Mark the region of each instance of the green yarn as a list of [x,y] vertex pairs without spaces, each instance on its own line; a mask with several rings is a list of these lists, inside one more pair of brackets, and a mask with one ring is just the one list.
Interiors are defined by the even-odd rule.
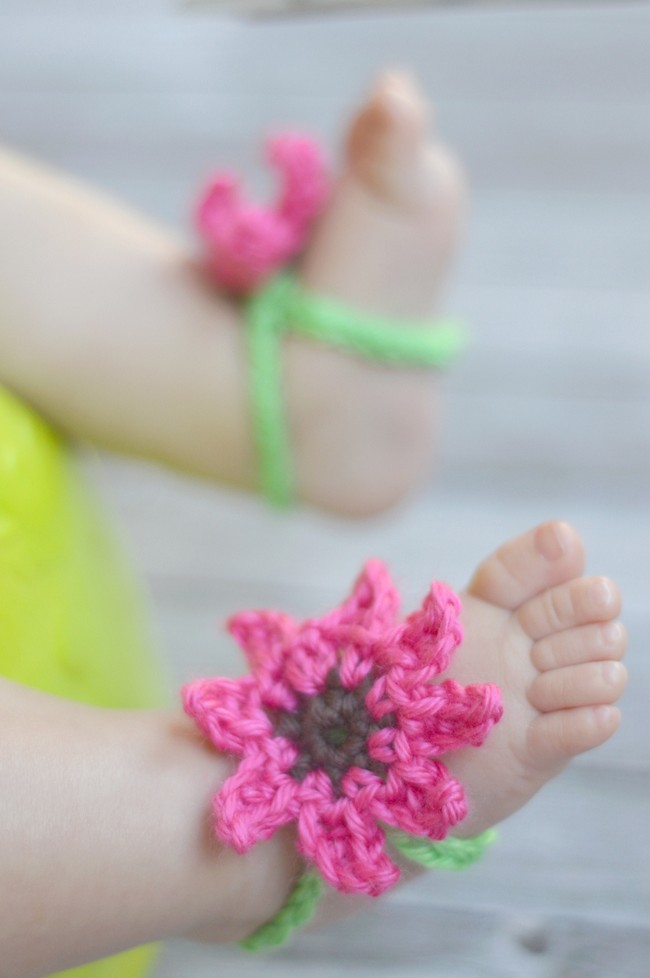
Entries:
[[[490,829],[477,836],[464,839],[450,837],[436,842],[406,834],[397,830],[387,829],[386,834],[389,841],[406,858],[429,869],[462,870],[470,866],[481,858],[486,848],[496,840],[496,830]],[[241,947],[249,951],[258,951],[284,944],[295,929],[307,923],[312,917],[325,887],[324,881],[316,871],[310,870],[301,877],[285,904],[277,915],[247,938],[240,942]]]
[[251,385],[251,402],[254,435],[259,463],[260,489],[268,500],[279,507],[288,507],[292,499],[291,455],[287,435],[284,409],[281,352],[281,336],[287,326],[281,303],[282,293],[278,287],[282,281],[277,280],[253,298],[249,303],[248,350]]
[[403,855],[410,860],[429,869],[461,870],[470,866],[481,858],[486,848],[496,840],[496,831],[490,829],[477,836],[465,839],[450,837],[443,840],[433,842],[427,839],[413,836],[391,829],[387,834],[392,845]]
[[444,368],[459,354],[465,344],[464,334],[459,326],[449,321],[440,321],[434,324],[398,322],[352,310],[336,301],[302,291],[292,276],[279,275],[248,301],[248,350],[251,379],[251,398],[254,433],[259,461],[261,489],[270,501],[281,508],[292,502],[292,482],[291,455],[286,428],[283,389],[281,342],[284,332],[290,332],[330,345],[341,347],[361,356],[384,363]]
[[324,889],[324,882],[317,872],[309,871],[302,875],[285,904],[274,918],[259,928],[255,932],[240,943],[243,948],[250,951],[258,951],[284,944],[293,931],[309,922],[313,915]]

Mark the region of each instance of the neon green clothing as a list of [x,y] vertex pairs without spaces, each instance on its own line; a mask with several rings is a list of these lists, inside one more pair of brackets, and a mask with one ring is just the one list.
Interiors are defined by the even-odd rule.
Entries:
[[[0,388],[0,674],[53,694],[99,706],[121,708],[162,706],[168,699],[161,670],[150,650],[138,596],[113,538],[108,531],[77,470],[79,466],[68,443],[8,392]],[[66,978],[141,978],[148,973],[157,949],[145,947],[64,973]]]

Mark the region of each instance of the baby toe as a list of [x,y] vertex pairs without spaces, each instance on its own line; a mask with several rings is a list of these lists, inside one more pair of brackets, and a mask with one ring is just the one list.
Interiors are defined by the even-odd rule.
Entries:
[[552,766],[565,764],[571,757],[599,746],[612,736],[620,724],[620,711],[611,705],[598,705],[542,713],[534,720],[529,729],[527,741],[528,755],[530,762],[547,769]]
[[580,538],[575,530],[566,523],[556,521],[543,524],[503,545],[479,565],[468,590],[471,594],[485,601],[513,611],[544,591],[574,578],[583,571],[584,553]]
[[558,632],[595,622],[606,622],[616,617],[621,610],[621,598],[619,590],[613,582],[603,576],[592,578],[579,578],[549,589],[540,594],[520,607],[517,612],[518,621],[530,638],[538,640]]
[[617,661],[592,662],[550,670],[539,675],[530,685],[528,695],[530,703],[539,711],[543,713],[580,707],[611,704],[622,694],[626,683],[627,673],[623,664]]
[[531,654],[533,665],[541,672],[587,662],[619,659],[623,656],[627,642],[627,634],[624,626],[619,620],[603,623],[595,623],[554,633],[541,639],[534,644]]

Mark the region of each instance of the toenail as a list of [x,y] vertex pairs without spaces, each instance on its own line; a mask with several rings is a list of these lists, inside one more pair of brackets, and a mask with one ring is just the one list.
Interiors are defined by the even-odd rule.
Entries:
[[612,584],[606,578],[600,578],[592,584],[591,593],[592,599],[597,608],[605,610],[610,607],[613,602],[614,594],[614,589]]
[[609,728],[616,711],[613,707],[605,705],[600,705],[594,709],[594,715],[598,724],[602,727]]
[[538,552],[549,561],[553,561],[557,560],[566,553],[568,548],[570,535],[568,527],[563,523],[550,523],[542,525],[537,531],[535,541]]
[[601,635],[602,639],[602,646],[607,649],[617,648],[623,636],[623,625],[619,622],[610,622],[603,626],[602,627]]
[[623,667],[617,662],[608,662],[602,666],[602,675],[605,682],[609,685],[614,686],[619,684]]

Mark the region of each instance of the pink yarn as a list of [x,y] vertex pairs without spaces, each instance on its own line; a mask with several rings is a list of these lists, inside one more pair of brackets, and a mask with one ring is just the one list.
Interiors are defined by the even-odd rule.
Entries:
[[332,886],[344,892],[378,895],[396,883],[400,871],[385,851],[384,825],[418,836],[438,841],[468,813],[464,790],[438,757],[468,745],[479,746],[502,714],[500,691],[495,685],[462,685],[455,681],[432,682],[447,666],[462,637],[459,599],[446,585],[434,582],[420,609],[399,622],[399,596],[383,564],[371,560],[364,568],[348,600],[324,617],[299,622],[277,611],[242,612],[231,619],[228,627],[246,653],[253,674],[236,680],[213,678],[188,684],[183,690],[184,708],[219,750],[241,756],[239,767],[213,799],[216,836],[242,854],[292,820],[297,823],[298,848]]
[[281,185],[278,199],[273,207],[265,208],[242,200],[239,180],[234,174],[226,172],[212,178],[200,198],[196,214],[196,225],[205,245],[208,271],[219,285],[238,294],[246,294],[256,289],[279,267],[297,255],[304,245],[314,220],[322,211],[328,197],[330,188],[326,168],[318,145],[308,137],[286,133],[267,140],[267,161],[281,174]]

